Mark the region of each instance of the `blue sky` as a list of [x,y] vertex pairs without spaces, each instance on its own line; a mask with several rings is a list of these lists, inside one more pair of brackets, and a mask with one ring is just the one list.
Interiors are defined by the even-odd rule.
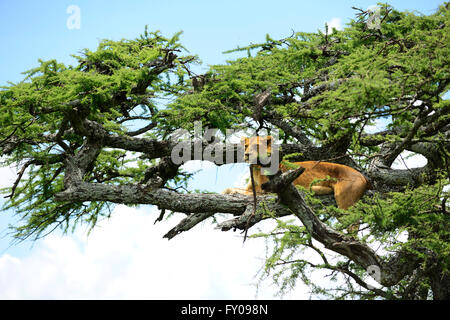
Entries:
[[[66,64],[75,63],[69,55],[79,53],[82,48],[95,49],[100,39],[111,39],[134,38],[143,32],[145,24],[152,30],[158,29],[165,35],[169,36],[181,30],[184,32],[181,38],[182,43],[193,54],[197,54],[204,63],[199,69],[206,70],[208,65],[223,63],[228,59],[232,59],[235,55],[224,55],[222,52],[236,47],[263,41],[267,33],[276,39],[288,36],[292,30],[313,32],[331,21],[342,28],[353,16],[352,6],[366,9],[377,1],[298,1],[290,0],[268,1],[264,0],[254,1],[203,1],[145,1],[141,0],[125,1],[84,0],[58,1],[11,1],[1,0],[0,7],[0,85],[5,85],[8,81],[17,82],[23,78],[22,72],[37,66],[37,59],[55,59]],[[66,249],[56,250],[51,241],[68,241],[78,249],[77,254],[84,254],[88,245],[82,235],[37,242],[31,249],[31,242],[9,248],[10,237],[6,236],[0,239],[0,274],[4,265],[14,265],[26,261],[41,261],[35,264],[45,269],[46,265],[39,253],[48,254],[49,250],[54,253],[66,252]],[[193,183],[193,188],[206,189],[219,192],[237,180],[246,170],[245,166],[237,165],[218,168],[205,164]],[[399,10],[415,10],[431,15],[442,1],[397,0],[388,2]],[[66,11],[70,5],[77,5],[81,11],[81,28],[69,30],[66,25],[69,15]],[[0,281],[0,293],[3,285],[17,290],[19,296],[39,297],[39,289],[33,294],[19,291],[24,289],[19,285],[8,280]],[[5,234],[5,227],[13,220],[11,212],[0,213],[0,236]],[[222,294],[216,292],[222,288],[218,284],[211,294],[198,295],[202,297],[233,297],[234,288]],[[56,297],[68,297],[67,292],[56,284],[52,288],[62,293]],[[15,177],[13,172],[3,170],[1,174],[2,179]],[[181,243],[173,241],[171,245],[182,251]],[[26,278],[28,269],[22,269],[25,274],[19,275]],[[6,262],[2,265],[2,256]]]
[[[253,1],[207,1],[203,0],[191,1],[145,1],[141,0],[125,1],[106,1],[102,0],[90,1],[48,1],[10,1],[2,0],[0,4],[0,42],[3,48],[0,52],[0,84],[21,79],[21,72],[35,66],[38,58],[53,59],[66,63],[74,63],[70,56],[84,48],[94,49],[100,39],[108,39],[134,38],[143,32],[145,24],[168,35],[183,30],[182,42],[191,52],[199,55],[205,65],[223,62],[232,56],[222,54],[223,51],[253,42],[263,41],[267,33],[276,38],[286,37],[293,31],[315,31],[334,17],[339,17],[344,25],[353,15],[352,6],[367,8],[376,1],[333,1],[329,0],[315,1],[269,1],[265,0]],[[390,1],[398,9],[417,10],[428,15],[437,8],[440,2],[435,0]],[[81,8],[81,28],[69,30],[66,26],[66,21],[69,16],[66,12],[67,7],[73,4]]]

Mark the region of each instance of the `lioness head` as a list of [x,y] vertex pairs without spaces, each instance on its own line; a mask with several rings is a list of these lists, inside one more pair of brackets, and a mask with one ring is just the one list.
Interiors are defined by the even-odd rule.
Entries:
[[244,144],[244,160],[253,164],[268,164],[267,159],[271,156],[272,150],[272,136],[255,136],[250,138],[242,138],[241,140]]

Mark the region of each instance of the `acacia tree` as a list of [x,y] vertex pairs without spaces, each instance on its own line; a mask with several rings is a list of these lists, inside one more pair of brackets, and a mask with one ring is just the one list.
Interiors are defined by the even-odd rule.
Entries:
[[[370,26],[371,13],[357,8],[356,16],[342,32],[334,29],[315,33],[295,33],[285,39],[275,40],[267,36],[266,42],[236,49],[248,55],[221,65],[212,66],[206,74],[196,75],[191,67],[198,62],[197,57],[188,55],[179,42],[179,34],[167,39],[158,32],[147,32],[135,40],[102,41],[96,51],[84,50],[74,66],[66,66],[55,61],[41,61],[38,67],[27,72],[24,81],[3,87],[0,92],[0,153],[3,166],[18,165],[18,177],[10,188],[3,190],[7,201],[4,209],[14,209],[22,218],[20,225],[12,226],[16,240],[41,238],[59,226],[66,231],[80,223],[88,223],[92,228],[100,217],[110,214],[114,204],[152,204],[161,210],[160,221],[167,210],[187,214],[165,237],[171,238],[218,214],[231,215],[230,219],[215,224],[222,230],[245,230],[266,219],[275,219],[278,225],[272,232],[255,234],[273,241],[272,252],[267,258],[264,272],[272,275],[283,291],[293,286],[298,278],[311,286],[314,292],[339,297],[403,299],[449,299],[449,215],[445,187],[449,179],[450,103],[444,96],[449,88],[450,26],[448,4],[444,4],[432,15],[398,11],[387,5],[380,5],[378,22]],[[301,168],[274,176],[265,187],[270,193],[258,198],[255,214],[251,196],[185,192],[180,189],[191,177],[170,157],[177,143],[169,136],[179,128],[192,130],[194,121],[200,121],[204,127],[227,129],[262,128],[280,130],[280,155],[289,161],[317,160],[341,163],[355,168],[367,176],[372,186],[362,201],[346,212],[338,210],[331,196],[312,197],[308,191],[295,188],[291,183],[301,172]],[[219,159],[232,149],[232,162],[244,162],[239,155],[241,144],[230,145],[209,139],[187,143],[193,151],[198,143]],[[393,169],[393,163],[405,150],[428,159],[423,168]],[[343,278],[334,287],[323,289],[308,279],[312,270],[330,270],[332,277]],[[357,221],[363,222],[359,234],[347,234],[346,228]],[[379,286],[370,286],[366,280],[372,275]],[[318,260],[305,253],[313,251]],[[279,219],[291,215],[293,220]]]

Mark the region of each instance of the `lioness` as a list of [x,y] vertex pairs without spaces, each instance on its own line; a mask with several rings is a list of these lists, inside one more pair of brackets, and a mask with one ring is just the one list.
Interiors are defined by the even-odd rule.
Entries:
[[[326,162],[316,161],[304,161],[292,163],[306,169],[293,183],[310,189],[315,193],[320,195],[333,193],[339,209],[347,209],[358,201],[369,187],[369,183],[365,177],[361,173],[354,169],[344,165]],[[245,145],[244,159],[248,161],[250,157],[270,155],[272,150],[271,146],[272,136],[256,136],[249,138],[243,138]],[[260,173],[262,168],[258,165],[253,165],[252,167],[255,184],[255,191],[258,193],[263,193],[261,185],[268,181],[268,177]],[[250,180],[245,189],[233,188],[224,189],[223,193],[227,194],[240,193],[238,194],[252,195],[252,184]],[[283,172],[289,170],[281,163],[279,169]]]

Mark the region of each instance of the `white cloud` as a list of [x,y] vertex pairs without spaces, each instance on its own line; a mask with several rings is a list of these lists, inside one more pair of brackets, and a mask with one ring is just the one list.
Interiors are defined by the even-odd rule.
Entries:
[[[11,166],[6,166],[4,167],[0,166],[0,188],[11,187],[16,179],[17,177],[17,171],[15,167]],[[1,157],[0,161],[2,161]]]
[[406,169],[419,168],[425,166],[427,163],[427,159],[423,156],[419,154],[408,151],[404,151],[397,157],[392,166],[393,169]]
[[368,125],[364,127],[364,131],[369,134],[380,132],[386,129],[387,125],[392,121],[388,118],[375,118],[372,125]]
[[341,18],[335,17],[332,18],[332,19],[326,22],[328,26],[329,33],[331,33],[332,29],[334,28],[338,30],[342,30],[342,22]]
[[216,166],[213,162],[207,161],[195,160],[191,160],[182,165],[181,168],[182,169],[188,172],[192,173],[197,171],[200,170],[215,168],[216,168]]
[[[250,239],[242,246],[242,237],[236,233],[214,230],[208,221],[169,241],[161,237],[182,217],[174,217],[170,220],[153,225],[158,213],[147,207],[140,209],[129,208],[121,205],[116,208],[110,219],[101,222],[88,238],[81,230],[70,236],[50,235],[36,245],[29,255],[21,258],[14,257],[10,254],[3,254],[0,259],[0,299],[255,299],[256,288],[251,284],[256,283],[255,275],[262,265],[265,247],[262,240]],[[259,292],[258,298],[272,299],[277,289],[265,282]],[[308,298],[304,286],[300,287],[285,298]]]

